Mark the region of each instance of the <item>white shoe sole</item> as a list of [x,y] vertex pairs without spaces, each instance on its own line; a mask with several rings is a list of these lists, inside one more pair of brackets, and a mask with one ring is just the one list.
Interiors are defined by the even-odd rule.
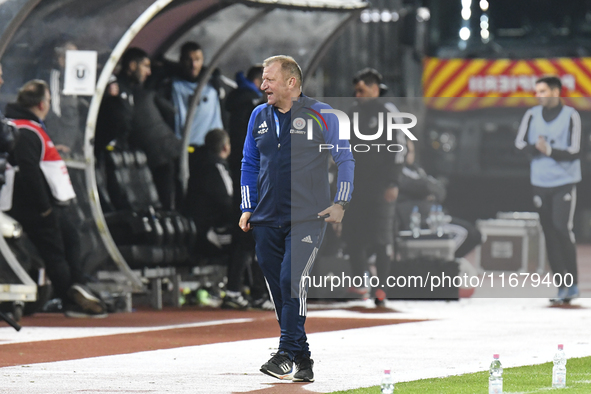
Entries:
[[70,297],[79,305],[85,310],[92,311],[93,313],[100,314],[105,312],[104,308],[101,304],[101,302],[98,298],[91,294],[86,291],[82,287],[77,285],[73,285],[68,292]]
[[288,374],[284,374],[282,375],[273,373],[272,371],[266,370],[262,368],[261,367],[260,371],[268,375],[281,380],[292,380],[293,378],[293,371]]

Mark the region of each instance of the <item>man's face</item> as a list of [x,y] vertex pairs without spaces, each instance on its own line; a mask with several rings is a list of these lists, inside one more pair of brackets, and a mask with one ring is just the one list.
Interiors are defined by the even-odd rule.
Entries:
[[76,50],[78,49],[76,45],[72,43],[68,43],[64,45],[63,50],[58,53],[57,56],[57,60],[59,65],[61,69],[65,69],[65,52],[71,50]]
[[267,94],[267,103],[274,106],[279,106],[285,103],[291,99],[289,82],[291,78],[286,78],[283,73],[280,62],[275,62],[263,69],[263,81],[260,88]]
[[3,74],[2,67],[0,64],[0,88],[3,84],[4,82],[3,78]]
[[379,84],[372,84],[368,85],[362,80],[354,85],[355,97],[360,98],[375,98],[379,97]]
[[535,93],[538,100],[541,105],[545,107],[553,107],[557,105],[559,101],[558,99],[560,96],[560,92],[558,88],[550,88],[547,83],[543,82],[535,84]]
[[138,62],[131,62],[129,67],[132,74],[136,81],[142,85],[151,74],[151,63],[149,58],[145,58]]
[[39,108],[41,112],[39,117],[42,121],[43,120],[45,119],[50,109],[50,104],[51,98],[50,93],[48,88],[45,92],[45,96],[43,101],[39,104]]
[[196,51],[192,51],[187,53],[186,57],[181,60],[181,65],[185,74],[193,79],[197,77],[200,73],[204,63],[204,56],[202,50],[198,50]]

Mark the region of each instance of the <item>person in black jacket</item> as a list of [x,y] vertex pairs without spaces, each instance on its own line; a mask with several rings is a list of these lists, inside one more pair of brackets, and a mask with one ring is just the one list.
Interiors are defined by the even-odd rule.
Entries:
[[[380,151],[353,151],[355,160],[356,196],[352,202],[343,223],[343,239],[346,243],[354,275],[362,277],[368,268],[367,260],[373,252],[376,256],[376,270],[381,283],[385,284],[393,257],[389,250],[393,247],[394,241],[395,202],[398,195],[398,177],[403,166],[405,137],[399,129],[394,141],[387,141],[385,132],[380,139],[370,142],[385,145],[398,144],[400,149],[392,152],[383,147]],[[392,103],[380,98],[382,76],[375,70],[366,68],[357,73],[353,80],[357,102],[350,112],[358,114],[361,133],[367,135],[377,134],[380,113],[384,116],[388,113],[398,113],[398,109]],[[373,289],[376,306],[384,306],[386,295],[382,288]],[[351,133],[351,146],[368,143]],[[349,289],[355,293],[366,294],[366,289]]]
[[[16,141],[17,131],[13,124],[7,121],[0,110],[0,189],[5,182],[5,174],[9,153],[11,153],[14,147]],[[0,87],[4,84],[3,76],[2,65],[0,63]]]
[[175,206],[175,163],[180,154],[181,143],[164,120],[174,112],[174,108],[153,91],[144,89],[143,84],[151,73],[150,60],[146,52],[138,48],[130,48],[124,54],[121,61],[121,70],[116,79],[110,86],[110,93],[106,95],[103,101],[97,124],[97,141],[95,147],[99,155],[101,150],[113,140],[124,149],[131,148],[139,149],[145,152],[163,210],[172,210]]
[[63,94],[65,78],[65,62],[66,52],[79,49],[72,40],[59,40],[53,45],[48,46],[47,53],[43,59],[50,59],[50,64],[43,63],[38,73],[39,78],[48,82],[52,98],[51,103],[51,108],[45,120],[48,131],[60,154],[79,159],[83,151],[84,139],[84,126],[85,116],[89,103],[83,98],[73,94]]
[[12,205],[8,214],[20,222],[30,239],[34,243],[45,263],[47,275],[51,279],[56,296],[61,298],[66,308],[65,315],[76,317],[92,315],[97,316],[105,316],[105,304],[84,285],[86,280],[82,270],[80,256],[75,253],[79,245],[75,245],[77,230],[70,221],[67,209],[76,197],[64,162],[46,132],[43,122],[50,108],[50,93],[47,84],[40,80],[34,80],[27,83],[19,90],[16,103],[7,105],[6,116],[11,119],[18,129],[19,136],[10,159],[11,165],[18,168],[14,179]]
[[206,148],[199,173],[195,174],[195,178],[191,186],[195,188],[191,193],[193,201],[188,212],[195,222],[198,234],[198,251],[207,257],[228,249],[231,239],[231,226],[234,222],[233,191],[232,182],[227,162],[231,149],[228,133],[222,129],[214,129],[205,136],[205,148]]
[[237,88],[228,94],[226,101],[226,110],[230,113],[228,131],[232,150],[229,159],[230,167],[234,181],[234,187],[237,191],[240,186],[240,172],[243,148],[250,115],[256,106],[262,103],[264,94],[260,89],[262,82],[262,77],[263,69],[262,65],[255,65],[250,68],[245,76],[243,72],[238,72],[236,75]]
[[[236,77],[237,88],[229,93],[225,102],[226,109],[229,113],[229,131],[231,150],[228,160],[233,182],[233,190],[240,190],[240,174],[243,148],[251,113],[257,105],[262,103],[264,99],[264,94],[261,90],[263,65],[255,65],[250,68],[245,76],[243,72],[237,72]],[[258,264],[254,262],[255,248],[253,234],[236,231],[233,235],[231,262],[228,271],[227,291],[222,304],[222,308],[241,309],[250,306],[240,293],[246,267],[250,266],[251,280],[251,289],[252,307],[270,310],[273,306],[269,298],[263,274]],[[237,222],[241,214],[240,208],[240,193],[234,193],[234,201],[236,220]]]

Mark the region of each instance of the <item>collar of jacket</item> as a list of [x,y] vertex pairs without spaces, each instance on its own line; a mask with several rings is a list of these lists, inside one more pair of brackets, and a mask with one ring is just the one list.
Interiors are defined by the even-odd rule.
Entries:
[[6,117],[12,119],[21,119],[30,120],[40,124],[44,123],[35,115],[32,112],[16,103],[9,103],[6,107]]

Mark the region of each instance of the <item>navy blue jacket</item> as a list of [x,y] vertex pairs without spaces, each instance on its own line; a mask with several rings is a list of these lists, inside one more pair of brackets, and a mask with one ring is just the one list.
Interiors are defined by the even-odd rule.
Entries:
[[[333,201],[350,201],[353,189],[354,161],[348,140],[339,140],[338,118],[332,114],[321,114],[321,109],[331,109],[329,105],[302,95],[291,107],[291,119],[281,127],[273,106],[266,104],[260,105],[254,109],[250,119],[243,152],[241,180],[242,212],[252,212],[250,223],[257,225],[282,226],[297,222],[317,219],[317,214],[331,205],[330,191],[328,173],[329,159],[331,154],[338,167],[337,191]],[[311,141],[307,137],[307,126],[312,118],[313,132]],[[320,149],[320,144],[332,144],[333,149]],[[280,128],[279,137],[275,131]]]

